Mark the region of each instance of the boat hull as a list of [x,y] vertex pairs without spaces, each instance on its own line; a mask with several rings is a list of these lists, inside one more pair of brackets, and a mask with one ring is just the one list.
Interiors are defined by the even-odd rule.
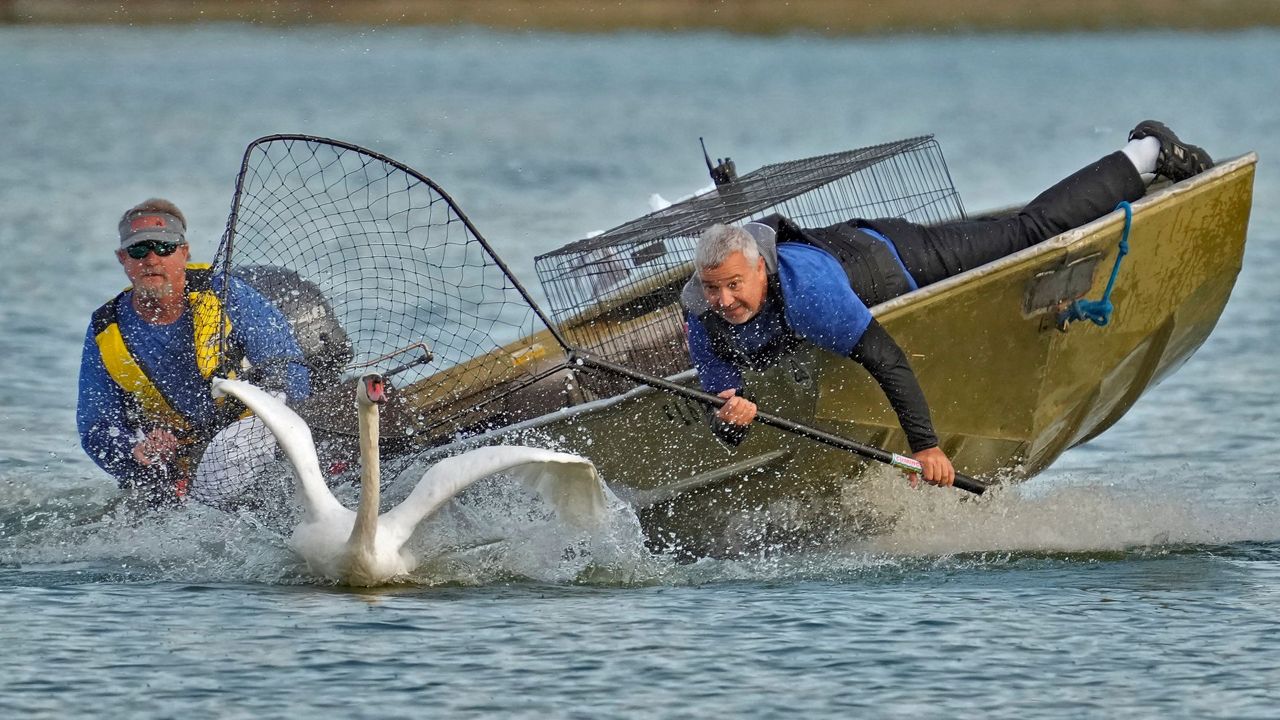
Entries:
[[[1181,366],[1209,336],[1228,300],[1241,266],[1251,203],[1256,156],[1251,154],[1225,162],[1196,178],[1152,192],[1134,203],[1127,255],[1120,265],[1110,299],[1114,307],[1105,327],[1081,320],[1063,326],[1062,311],[1070,300],[1101,298],[1114,267],[1125,222],[1122,210],[1009,257],[877,306],[872,312],[906,351],[928,399],[941,446],[962,472],[995,482],[1019,481],[1040,472],[1066,451],[1109,429],[1150,388]],[[544,401],[537,416],[468,441],[538,443],[589,456],[615,491],[637,508],[652,545],[700,557],[823,541],[834,535],[874,531],[893,519],[869,495],[906,487],[892,472],[887,483],[867,479],[887,474],[852,455],[760,425],[735,449],[718,442],[708,430],[703,406],[643,387],[605,400],[573,405],[574,388],[592,379],[567,371],[553,378],[565,409],[548,412]],[[863,369],[848,360],[808,347],[766,373],[747,377],[763,410],[892,451],[907,453],[905,438],[882,392]],[[674,380],[696,384],[691,370],[674,376]],[[542,342],[535,338],[517,345],[531,347]]]

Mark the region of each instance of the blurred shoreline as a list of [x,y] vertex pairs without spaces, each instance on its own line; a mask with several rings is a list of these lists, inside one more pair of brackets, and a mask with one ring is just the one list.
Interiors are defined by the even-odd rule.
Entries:
[[1219,31],[1280,26],[1280,0],[1074,0],[1058,3],[1041,0],[789,0],[471,0],[203,0],[0,0],[0,25],[99,24],[142,25],[237,22],[278,26],[340,24],[387,26],[480,26],[494,29],[580,32],[721,30],[747,34],[780,34],[800,32],[831,35],[1009,32],[1120,32],[1141,30]]

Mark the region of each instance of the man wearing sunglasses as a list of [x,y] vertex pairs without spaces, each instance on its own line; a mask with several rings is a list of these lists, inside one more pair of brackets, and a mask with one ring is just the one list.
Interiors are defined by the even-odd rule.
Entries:
[[236,418],[231,408],[211,399],[210,378],[247,367],[257,368],[260,384],[284,392],[291,402],[309,395],[309,379],[302,353],[283,314],[243,281],[232,277],[229,288],[207,265],[191,264],[184,215],[171,201],[152,198],[128,210],[120,220],[117,258],[132,285],[94,312],[85,340],[81,364],[77,421],[83,448],[98,465],[115,477],[122,489],[133,490],[154,507],[175,504],[191,494],[202,500],[216,493],[223,504],[235,504],[226,489],[211,486],[239,482],[261,470],[274,454],[274,440],[255,417]]

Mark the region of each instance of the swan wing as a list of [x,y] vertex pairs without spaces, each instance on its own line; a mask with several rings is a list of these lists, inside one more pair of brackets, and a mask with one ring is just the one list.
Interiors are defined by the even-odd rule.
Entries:
[[578,528],[590,528],[601,524],[607,516],[609,491],[601,480],[593,463],[587,458],[572,454],[525,447],[500,447],[493,450],[513,450],[529,456],[526,461],[505,470],[508,474],[518,479],[553,507],[563,521]]
[[231,395],[237,398],[258,416],[271,431],[293,466],[298,481],[297,492],[306,514],[313,518],[349,512],[333,496],[322,476],[310,429],[302,418],[281,400],[252,384],[244,381],[221,378],[214,378],[211,389],[215,397]]
[[578,526],[588,526],[602,520],[607,512],[607,492],[592,463],[581,456],[522,446],[494,446],[478,448],[440,461],[428,469],[405,501],[382,516],[379,521],[379,535],[398,547],[408,540],[418,524],[451,498],[476,481],[504,471],[518,478],[552,505],[565,521]]

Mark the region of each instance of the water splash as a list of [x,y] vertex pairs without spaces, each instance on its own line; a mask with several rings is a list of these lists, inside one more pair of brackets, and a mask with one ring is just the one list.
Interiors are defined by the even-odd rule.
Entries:
[[[926,486],[912,491],[896,470],[874,469],[849,485],[843,503],[850,520],[835,538],[810,549],[758,546],[757,551],[724,558],[706,558],[664,570],[656,579],[669,585],[733,582],[899,582],[923,574],[1040,563],[1113,562],[1168,554],[1274,556],[1280,549],[1280,501],[1271,496],[1222,499],[1184,477],[1050,474],[1023,483],[998,485],[981,497]],[[755,531],[758,535],[767,522],[778,518],[756,518]]]
[[[179,509],[156,513],[137,511],[111,490],[80,490],[55,496],[37,491],[28,482],[8,485],[0,517],[0,585],[153,582],[235,582],[277,584],[319,583],[288,548],[285,540],[297,516],[289,500],[274,512],[261,511],[229,513],[192,503]],[[607,522],[593,531],[573,529],[558,520],[552,509],[518,483],[497,476],[474,486],[423,525],[411,544],[424,562],[407,582],[423,585],[455,584],[474,585],[519,580],[569,584],[589,575],[594,583],[625,584],[650,575],[639,524],[630,508],[611,496]],[[336,489],[340,500],[355,506],[355,487]]]
[[571,528],[558,519],[553,508],[521,484],[498,475],[475,484],[435,515],[412,540],[412,549],[425,559],[413,578],[420,582],[446,577],[452,582],[479,584],[494,580],[518,578],[553,583],[584,582],[619,584],[641,582],[650,575],[650,557],[644,547],[643,533],[632,509],[609,493],[606,520],[594,529]]
[[27,584],[39,577],[38,584],[65,584],[89,582],[151,582],[160,581],[215,582],[242,581],[278,583],[300,582],[301,569],[276,535],[248,515],[229,515],[195,505],[163,514],[142,514],[121,502],[78,502],[78,498],[59,498],[3,516],[4,537],[0,547],[0,566],[11,570],[3,584]]
[[869,552],[908,555],[944,555],[980,552],[1031,552],[1058,553],[1117,551],[1156,546],[1183,545],[1216,545],[1280,539],[1280,507],[1274,498],[1257,498],[1244,502],[1223,501],[1178,479],[1161,476],[1110,476],[1104,479],[1057,474],[1019,484],[996,487],[980,499],[930,489],[896,493],[896,520],[889,531],[854,545]]
[[[896,471],[873,472],[850,487],[846,505],[858,518],[836,540],[808,549],[762,547],[758,552],[727,558],[678,559],[648,552],[634,511],[612,497],[607,522],[594,532],[571,528],[558,521],[553,510],[520,484],[498,476],[475,485],[423,525],[411,546],[424,560],[407,583],[411,586],[479,586],[507,582],[578,583],[609,586],[694,585],[713,583],[900,578],[922,572],[1004,563],[1019,559],[1118,559],[1155,552],[1226,552],[1245,545],[1273,548],[1280,537],[1280,503],[1273,497],[1221,499],[1191,483],[1160,477],[1097,477],[1058,474],[994,488],[981,498],[930,487],[910,491]],[[196,505],[143,518],[119,505],[113,491],[94,487],[52,491],[27,482],[0,481],[0,585],[155,582],[319,584],[284,543],[294,514],[225,513]],[[341,500],[354,505],[354,487],[338,490]],[[761,518],[744,518],[742,532],[748,532]]]

